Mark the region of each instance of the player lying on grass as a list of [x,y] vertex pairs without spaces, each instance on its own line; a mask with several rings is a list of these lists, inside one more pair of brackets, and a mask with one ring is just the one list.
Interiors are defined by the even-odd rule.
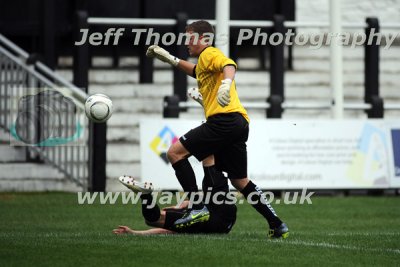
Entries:
[[[216,193],[219,193],[216,198],[218,204],[214,204],[212,200],[207,206],[209,210],[209,214],[207,218],[203,217],[193,218],[190,224],[175,224],[176,221],[181,218],[192,209],[188,208],[189,201],[183,202],[179,208],[171,207],[161,209],[156,205],[150,206],[145,203],[153,203],[152,195],[153,187],[150,183],[141,183],[128,176],[120,176],[119,181],[134,192],[139,193],[142,203],[142,214],[147,225],[155,227],[147,230],[134,230],[126,226],[120,226],[112,232],[118,234],[152,235],[161,234],[166,234],[185,233],[189,234],[212,233],[229,233],[236,220],[236,204],[220,203],[226,201],[226,195],[229,191],[228,183],[217,188],[212,186],[212,180],[205,178],[203,181],[203,189],[209,189],[210,199],[212,199]],[[204,194],[208,193],[204,190]]]

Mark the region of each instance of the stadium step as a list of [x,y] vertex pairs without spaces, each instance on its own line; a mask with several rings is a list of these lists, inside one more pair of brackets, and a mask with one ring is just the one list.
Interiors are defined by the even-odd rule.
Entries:
[[57,180],[64,179],[64,175],[55,169],[48,165],[39,163],[2,163],[1,166],[2,172],[0,172],[0,179],[8,179],[23,180],[30,179],[33,177],[43,179],[53,179]]
[[[311,59],[325,59],[329,61],[330,49],[329,47],[324,46],[319,49],[313,49],[308,46],[295,46],[293,50],[293,55],[294,59],[308,60]],[[343,53],[343,60],[348,61],[357,59],[362,61],[364,58],[364,48],[360,47],[352,48],[348,46],[343,46],[342,55]],[[389,60],[400,59],[400,46],[393,46],[389,49],[383,49],[383,46],[380,50],[380,58],[383,62]]]
[[[294,69],[297,70],[308,71],[325,72],[329,72],[330,66],[329,58],[311,58],[307,59],[301,58],[294,58]],[[352,60],[345,60],[343,66],[345,72],[364,72],[364,59],[354,59]],[[383,73],[398,73],[398,64],[399,58],[391,58],[387,59],[381,61],[380,68]]]
[[107,85],[106,90],[103,84],[92,84],[88,87],[91,94],[96,93],[104,93],[104,91],[107,90],[107,94],[113,99],[122,98],[122,99],[129,98],[156,98],[161,97],[172,94],[173,90],[172,84],[139,84],[126,83],[124,84]]
[[3,162],[22,162],[26,161],[26,151],[24,147],[17,147],[11,146],[8,144],[0,144],[0,163]]
[[82,190],[72,182],[66,179],[64,175],[50,165],[39,163],[34,163],[26,162],[26,148],[19,146],[11,146],[9,134],[0,129],[0,192],[17,191],[73,191]]
[[0,185],[1,183],[0,191],[6,192],[9,191],[82,191],[82,189],[69,180],[65,179],[64,175],[49,165],[37,163],[23,163],[19,162],[17,163],[0,163]]
[[10,135],[4,131],[5,130],[0,129],[0,163],[3,162],[22,162],[26,161],[26,151],[24,147],[10,146]]
[[162,118],[162,114],[158,113],[140,114],[133,114],[130,112],[115,112],[112,116],[107,122],[108,126],[113,127],[128,127],[132,126],[133,127],[137,127],[139,124],[140,120],[155,118]]
[[107,166],[107,177],[110,179],[117,179],[119,176],[127,174],[125,175],[139,176],[140,174],[140,162],[138,161],[136,162],[130,162],[126,163],[116,162],[110,162]]
[[111,163],[115,163],[115,162],[119,163],[138,162],[140,159],[140,153],[139,146],[140,145],[129,142],[125,142],[121,143],[110,143],[107,147],[107,162]]

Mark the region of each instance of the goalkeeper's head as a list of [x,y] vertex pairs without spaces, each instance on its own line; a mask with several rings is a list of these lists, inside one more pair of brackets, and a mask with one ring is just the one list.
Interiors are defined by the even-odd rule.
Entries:
[[186,26],[186,33],[189,34],[189,39],[188,46],[189,52],[191,56],[197,56],[208,46],[212,45],[214,37],[214,30],[212,26],[209,22],[203,20],[199,20],[192,23]]

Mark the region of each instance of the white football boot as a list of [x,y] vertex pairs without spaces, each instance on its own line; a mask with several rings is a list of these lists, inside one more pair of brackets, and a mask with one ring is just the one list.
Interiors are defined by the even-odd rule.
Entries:
[[131,176],[124,175],[119,177],[119,181],[128,188],[134,192],[139,193],[137,192],[141,192],[143,194],[149,194],[153,192],[154,190],[152,183],[146,182],[142,183],[137,181]]

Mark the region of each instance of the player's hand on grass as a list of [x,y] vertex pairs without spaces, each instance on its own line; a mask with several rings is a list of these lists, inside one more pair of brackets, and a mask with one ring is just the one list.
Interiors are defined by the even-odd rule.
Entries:
[[173,66],[177,66],[180,60],[180,59],[170,54],[169,52],[162,48],[157,45],[152,45],[147,49],[146,56],[152,58],[156,58]]
[[120,235],[121,234],[132,234],[135,232],[127,226],[119,226],[118,228],[113,230],[113,233],[116,234]]
[[217,100],[220,106],[224,107],[230,104],[230,91],[232,80],[228,79],[224,79],[226,80],[222,80],[222,82],[218,90],[217,96]]
[[198,88],[189,88],[187,91],[187,95],[191,98],[197,102],[201,105],[203,106],[203,98],[201,93],[200,93]]

